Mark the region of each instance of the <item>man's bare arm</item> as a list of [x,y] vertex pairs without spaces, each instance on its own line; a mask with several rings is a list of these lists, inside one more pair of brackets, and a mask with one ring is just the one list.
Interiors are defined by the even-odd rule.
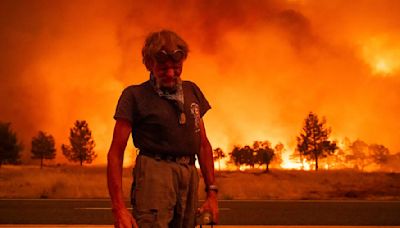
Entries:
[[200,152],[198,156],[201,170],[206,186],[213,185],[215,184],[214,169],[214,165],[212,149],[211,145],[206,135],[204,123],[201,118],[200,125],[200,129],[201,145]]
[[[206,135],[205,127],[202,118],[200,124],[200,130],[201,144],[200,151],[198,155],[199,163],[200,167],[204,180],[205,186],[215,185],[214,167],[214,163],[212,149],[211,145]],[[208,191],[206,200],[200,209],[200,214],[204,211],[210,211],[213,216],[213,220],[216,224],[218,221],[218,210],[217,193],[214,191]]]
[[131,132],[131,125],[129,121],[123,120],[117,120],[114,129],[113,137],[111,145],[107,157],[108,161],[107,166],[107,178],[108,188],[112,203],[113,213],[114,213],[115,227],[133,227],[137,227],[136,223],[131,215],[125,206],[122,189],[122,177],[123,161],[124,153],[127,143],[129,137]]

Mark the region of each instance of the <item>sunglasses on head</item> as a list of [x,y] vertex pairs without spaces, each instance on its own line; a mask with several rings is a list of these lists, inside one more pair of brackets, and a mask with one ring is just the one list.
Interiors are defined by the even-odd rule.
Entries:
[[177,63],[181,61],[185,58],[185,54],[183,50],[179,49],[177,49],[171,52],[168,52],[164,50],[161,50],[155,54],[155,60],[159,63],[164,63],[168,61],[168,60],[172,60],[175,63]]

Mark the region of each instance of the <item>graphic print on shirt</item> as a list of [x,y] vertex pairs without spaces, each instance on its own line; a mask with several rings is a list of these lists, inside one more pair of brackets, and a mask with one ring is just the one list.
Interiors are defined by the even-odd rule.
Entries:
[[194,128],[196,133],[200,131],[200,112],[199,105],[196,103],[192,103],[190,107],[191,113],[193,116],[194,120],[195,128]]

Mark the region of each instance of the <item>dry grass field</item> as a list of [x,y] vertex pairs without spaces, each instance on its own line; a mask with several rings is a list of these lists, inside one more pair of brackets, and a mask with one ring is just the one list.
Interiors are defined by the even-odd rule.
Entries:
[[284,200],[320,200],[343,199],[382,200],[400,200],[400,173],[380,173],[376,172],[372,173],[357,172],[352,170],[319,171],[279,170],[273,170],[269,173],[253,172],[227,172],[219,173],[217,179],[221,190],[220,199],[264,199],[271,200],[275,199]]
[[[317,171],[276,170],[266,173],[258,171],[234,172],[216,172],[217,182],[220,188],[219,199],[228,199],[305,200],[357,199],[366,200],[400,200],[400,173],[368,172],[359,172],[351,170]],[[81,167],[77,166],[59,167],[46,167],[42,168],[30,166],[1,166],[0,171],[0,198],[108,198],[105,167]],[[124,195],[128,200],[131,183],[131,169],[125,168],[123,176]],[[199,191],[200,198],[204,198],[204,186],[201,180]]]

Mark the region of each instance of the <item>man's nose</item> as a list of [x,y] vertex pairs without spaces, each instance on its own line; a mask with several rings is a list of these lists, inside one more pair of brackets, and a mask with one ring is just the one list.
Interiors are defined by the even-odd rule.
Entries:
[[172,68],[168,68],[166,72],[166,76],[169,77],[174,77],[175,73],[174,69]]

